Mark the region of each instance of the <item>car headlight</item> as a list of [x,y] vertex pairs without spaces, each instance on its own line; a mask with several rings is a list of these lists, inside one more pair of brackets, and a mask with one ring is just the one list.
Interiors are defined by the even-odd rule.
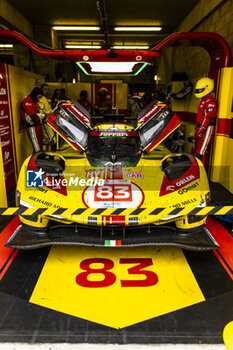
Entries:
[[208,204],[209,206],[211,199],[211,194],[209,191],[205,196],[207,206]]
[[21,206],[20,205],[20,202],[21,194],[18,190],[16,190],[15,197],[15,202],[17,207]]

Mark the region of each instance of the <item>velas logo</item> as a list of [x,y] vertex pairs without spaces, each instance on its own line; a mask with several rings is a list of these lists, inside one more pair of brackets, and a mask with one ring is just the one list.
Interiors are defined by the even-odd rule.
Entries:
[[27,177],[26,186],[29,187],[43,187],[44,185],[44,173],[42,169],[38,169],[40,170],[27,170]]

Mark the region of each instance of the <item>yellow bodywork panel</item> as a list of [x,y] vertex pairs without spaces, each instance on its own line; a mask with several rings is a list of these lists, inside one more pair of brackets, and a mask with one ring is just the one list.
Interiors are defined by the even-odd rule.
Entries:
[[[84,153],[71,150],[71,149],[58,152],[65,160],[65,168],[63,175],[67,185],[63,193],[57,191],[56,185],[48,187],[30,188],[26,187],[26,176],[29,159],[26,160],[21,170],[17,188],[21,195],[21,200],[24,205],[28,207],[41,208],[47,208],[51,209],[51,216],[55,209],[64,208],[68,208],[62,215],[42,217],[36,222],[30,222],[21,216],[21,221],[30,225],[40,227],[46,226],[49,218],[60,221],[67,224],[71,222],[76,222],[82,224],[89,224],[100,225],[113,224],[112,214],[116,209],[124,211],[124,225],[131,225],[135,223],[136,225],[155,224],[162,224],[179,219],[179,227],[187,225],[181,222],[182,212],[178,215],[168,215],[171,211],[177,208],[189,208],[190,211],[200,204],[205,204],[205,197],[209,190],[208,182],[204,168],[201,162],[197,160],[199,167],[199,178],[192,181],[192,176],[187,178],[187,184],[180,189],[175,190],[165,195],[161,195],[161,188],[165,174],[162,170],[162,162],[163,158],[168,156],[168,149],[161,144],[155,151],[146,153],[142,156],[136,167],[113,168],[109,167],[102,167],[96,168],[91,166]],[[166,208],[159,214],[153,215],[152,212],[157,208]],[[200,226],[204,222],[200,222],[190,227]],[[104,183],[104,185],[97,184],[101,179]],[[73,215],[75,210],[80,210],[77,215]],[[114,215],[121,215],[119,212]],[[104,211],[102,215],[100,211]]]

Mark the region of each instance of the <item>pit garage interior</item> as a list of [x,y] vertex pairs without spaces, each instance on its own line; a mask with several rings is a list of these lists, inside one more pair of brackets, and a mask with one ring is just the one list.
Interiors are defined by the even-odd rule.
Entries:
[[[111,344],[129,345],[134,344],[160,346],[164,344],[179,345],[179,348],[233,349],[233,158],[233,74],[232,61],[233,37],[233,0],[174,0],[143,1],[85,0],[56,1],[0,0],[0,223],[0,343],[27,343],[31,344],[50,343]],[[91,107],[90,114],[93,123],[101,123],[104,117],[95,115],[94,106],[101,88],[107,89],[115,115],[124,115],[125,121],[132,122],[128,109],[128,101],[130,93],[140,98],[146,93],[169,97],[170,107],[181,119],[182,152],[191,153],[195,131],[196,115],[200,101],[194,97],[194,86],[201,77],[209,77],[214,80],[216,98],[218,106],[216,125],[206,168],[210,186],[211,200],[209,207],[203,209],[203,215],[208,215],[206,225],[212,241],[216,241],[221,248],[207,251],[193,251],[175,247],[149,245],[142,247],[95,247],[64,244],[26,249],[10,248],[5,245],[16,238],[21,226],[15,199],[16,186],[21,167],[26,158],[32,155],[32,147],[20,115],[21,103],[34,87],[39,87],[44,83],[48,84],[50,100],[55,89],[65,89],[66,98],[78,100],[81,92],[86,89]],[[85,61],[92,57],[113,62],[115,53],[119,53],[119,62],[129,59],[140,66],[137,75],[88,74]],[[85,272],[93,275],[86,280],[94,282],[86,285],[79,281]],[[177,94],[188,86],[193,90],[182,98],[176,98]],[[114,281],[106,285],[97,282],[106,280],[111,275]],[[83,266],[83,262],[88,259],[93,268]],[[147,285],[143,281],[154,278],[154,282]],[[54,212],[58,209],[53,202]],[[58,135],[55,141],[60,142]]]

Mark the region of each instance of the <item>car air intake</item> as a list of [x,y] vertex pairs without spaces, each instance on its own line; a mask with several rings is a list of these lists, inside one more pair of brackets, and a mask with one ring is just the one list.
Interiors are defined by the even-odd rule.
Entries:
[[186,173],[190,167],[191,167],[192,163],[191,159],[186,155],[182,155],[178,156],[175,155],[165,159],[162,164],[162,169],[169,180],[172,181],[180,177]]
[[59,177],[63,172],[65,168],[65,161],[60,157],[58,155],[50,154],[43,152],[39,154],[35,160],[35,164],[37,167],[38,168],[42,168],[45,173],[49,176],[49,174],[53,174],[53,177],[57,175]]

